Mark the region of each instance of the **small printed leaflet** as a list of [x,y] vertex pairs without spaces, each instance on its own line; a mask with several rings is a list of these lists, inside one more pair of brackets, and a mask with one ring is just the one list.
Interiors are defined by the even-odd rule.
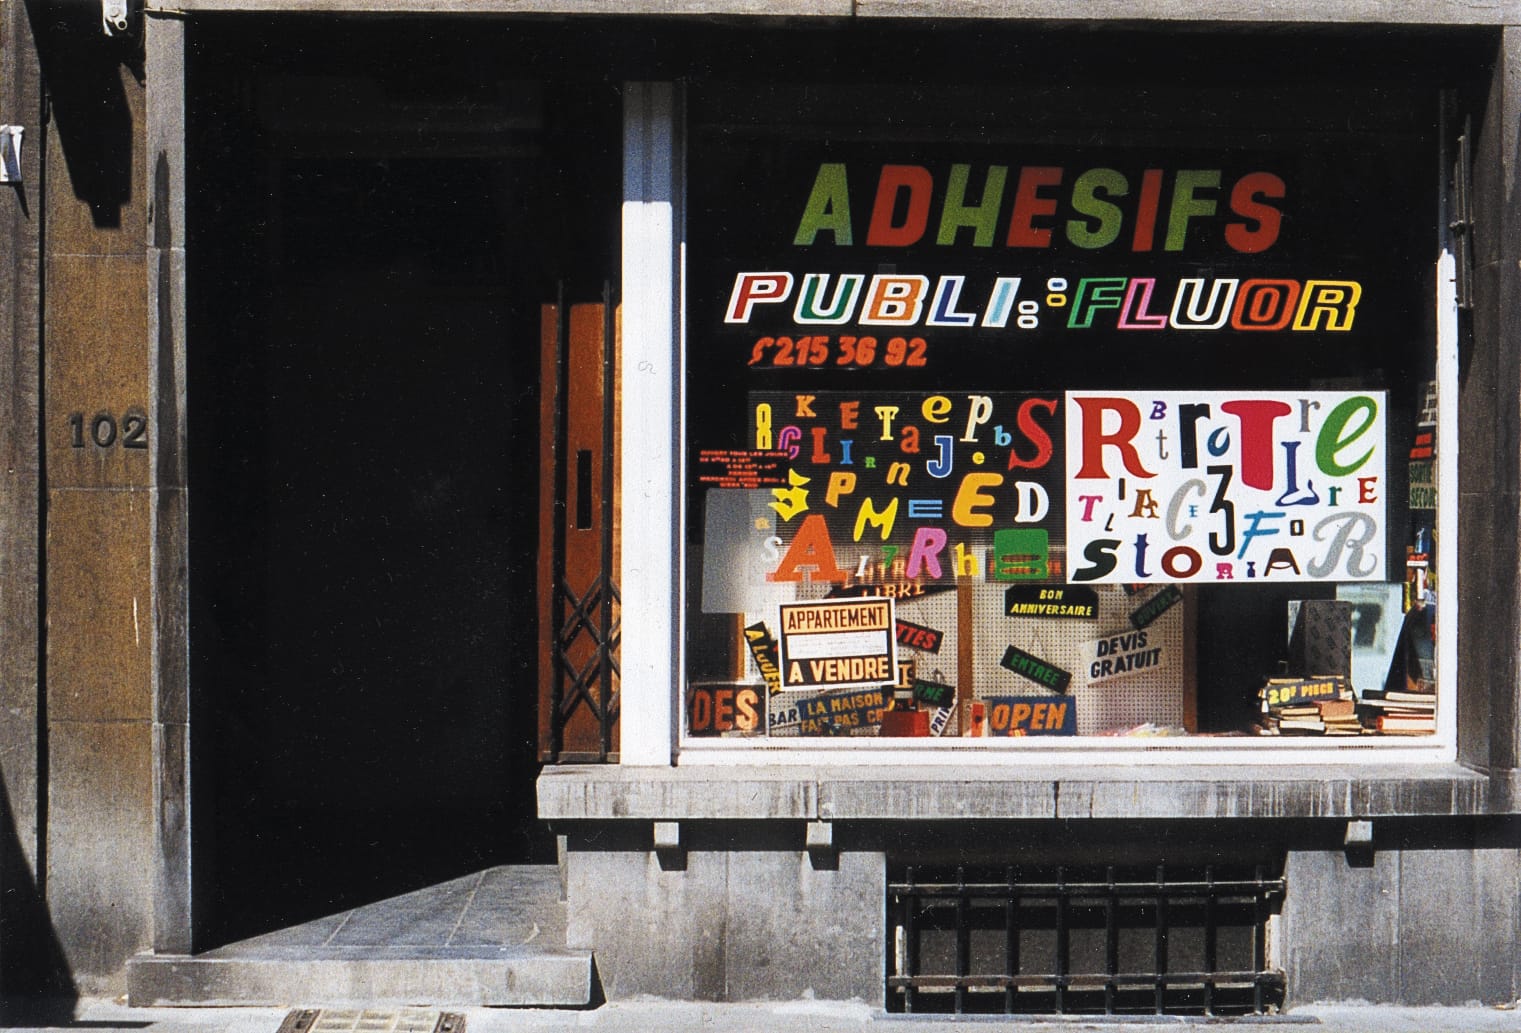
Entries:
[[1102,682],[1136,673],[1149,673],[1168,665],[1172,659],[1171,653],[1164,649],[1160,639],[1144,630],[1136,630],[1095,640],[1083,646],[1083,655],[1090,684]]
[[896,623],[896,633],[897,641],[900,645],[933,653],[939,651],[944,635],[940,631],[899,619]]
[[1000,662],[1002,667],[1045,688],[1065,693],[1071,681],[1071,673],[1014,646],[1010,644]]
[[758,668],[765,680],[769,691],[773,695],[781,691],[780,670],[778,664],[777,643],[763,622],[758,622],[743,628],[747,643]]
[[982,701],[986,714],[987,734],[994,736],[1076,735],[1076,705],[1071,699],[1042,697],[993,697]]
[[948,707],[953,705],[956,701],[955,689],[951,686],[923,679],[915,679],[913,686],[913,697],[915,701],[935,707]]
[[780,651],[784,685],[787,690],[844,686],[893,684],[897,681],[894,600],[886,597],[855,598],[780,605]]
[[771,451],[749,451],[714,449],[704,449],[699,452],[699,483],[726,489],[754,489],[786,484],[786,464],[789,457],[785,452]]
[[1130,623],[1138,630],[1147,627],[1174,605],[1182,600],[1182,592],[1174,586],[1167,586],[1155,595],[1148,599],[1129,615]]
[[1340,698],[1347,690],[1346,680],[1342,675],[1316,678],[1270,678],[1260,692],[1266,707],[1273,708]]
[[730,683],[694,683],[688,689],[688,730],[692,736],[714,736],[729,733],[755,733],[763,730],[765,709],[761,688],[753,685]]
[[1005,591],[1005,612],[1007,616],[1078,619],[1092,620],[1098,617],[1098,596],[1095,589],[1078,586],[1050,586],[1014,585]]

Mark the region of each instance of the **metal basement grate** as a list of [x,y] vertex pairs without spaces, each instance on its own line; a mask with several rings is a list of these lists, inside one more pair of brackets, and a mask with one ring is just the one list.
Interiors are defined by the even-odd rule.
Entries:
[[1266,966],[1267,917],[1280,906],[1284,891],[1282,871],[1258,864],[1177,866],[905,867],[894,872],[888,887],[888,1010],[917,1013],[1174,1014],[1219,1015],[1265,1014],[1282,1004],[1283,974]]
[[416,1007],[396,1009],[297,1009],[289,1012],[276,1033],[466,1033],[466,1017],[461,1013]]

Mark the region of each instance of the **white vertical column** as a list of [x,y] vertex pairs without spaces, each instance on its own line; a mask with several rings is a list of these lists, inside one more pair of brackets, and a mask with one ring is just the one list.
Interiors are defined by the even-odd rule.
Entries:
[[624,86],[624,165],[622,223],[622,307],[621,660],[620,763],[627,765],[667,765],[673,762],[677,689],[680,683],[680,611],[683,540],[681,495],[682,467],[681,264],[683,161],[678,88],[673,83],[629,83]]
[[1445,247],[1437,262],[1436,318],[1437,340],[1436,372],[1438,395],[1436,548],[1439,622],[1435,656],[1440,694],[1437,710],[1438,732],[1448,743],[1457,742],[1458,665],[1458,642],[1460,590],[1456,573],[1459,553],[1458,412],[1459,337],[1455,258]]

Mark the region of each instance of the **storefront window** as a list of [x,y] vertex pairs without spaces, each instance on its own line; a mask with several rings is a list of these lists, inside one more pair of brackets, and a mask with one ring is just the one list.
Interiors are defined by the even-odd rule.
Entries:
[[694,88],[690,100],[686,335],[688,576],[684,716],[687,738],[1305,737],[1360,743],[1435,732],[1436,377],[1433,278],[1437,239],[1435,98],[1420,91],[1169,90],[1136,87],[1047,91],[859,86]]

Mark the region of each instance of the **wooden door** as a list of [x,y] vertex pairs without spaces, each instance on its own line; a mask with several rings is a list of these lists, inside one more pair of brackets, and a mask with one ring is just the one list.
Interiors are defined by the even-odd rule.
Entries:
[[620,605],[618,584],[619,414],[616,372],[618,314],[605,287],[603,300],[593,303],[559,301],[541,308],[542,379],[541,386],[540,552],[538,567],[539,636],[539,757],[552,763],[616,761],[618,748],[619,686],[618,654]]

